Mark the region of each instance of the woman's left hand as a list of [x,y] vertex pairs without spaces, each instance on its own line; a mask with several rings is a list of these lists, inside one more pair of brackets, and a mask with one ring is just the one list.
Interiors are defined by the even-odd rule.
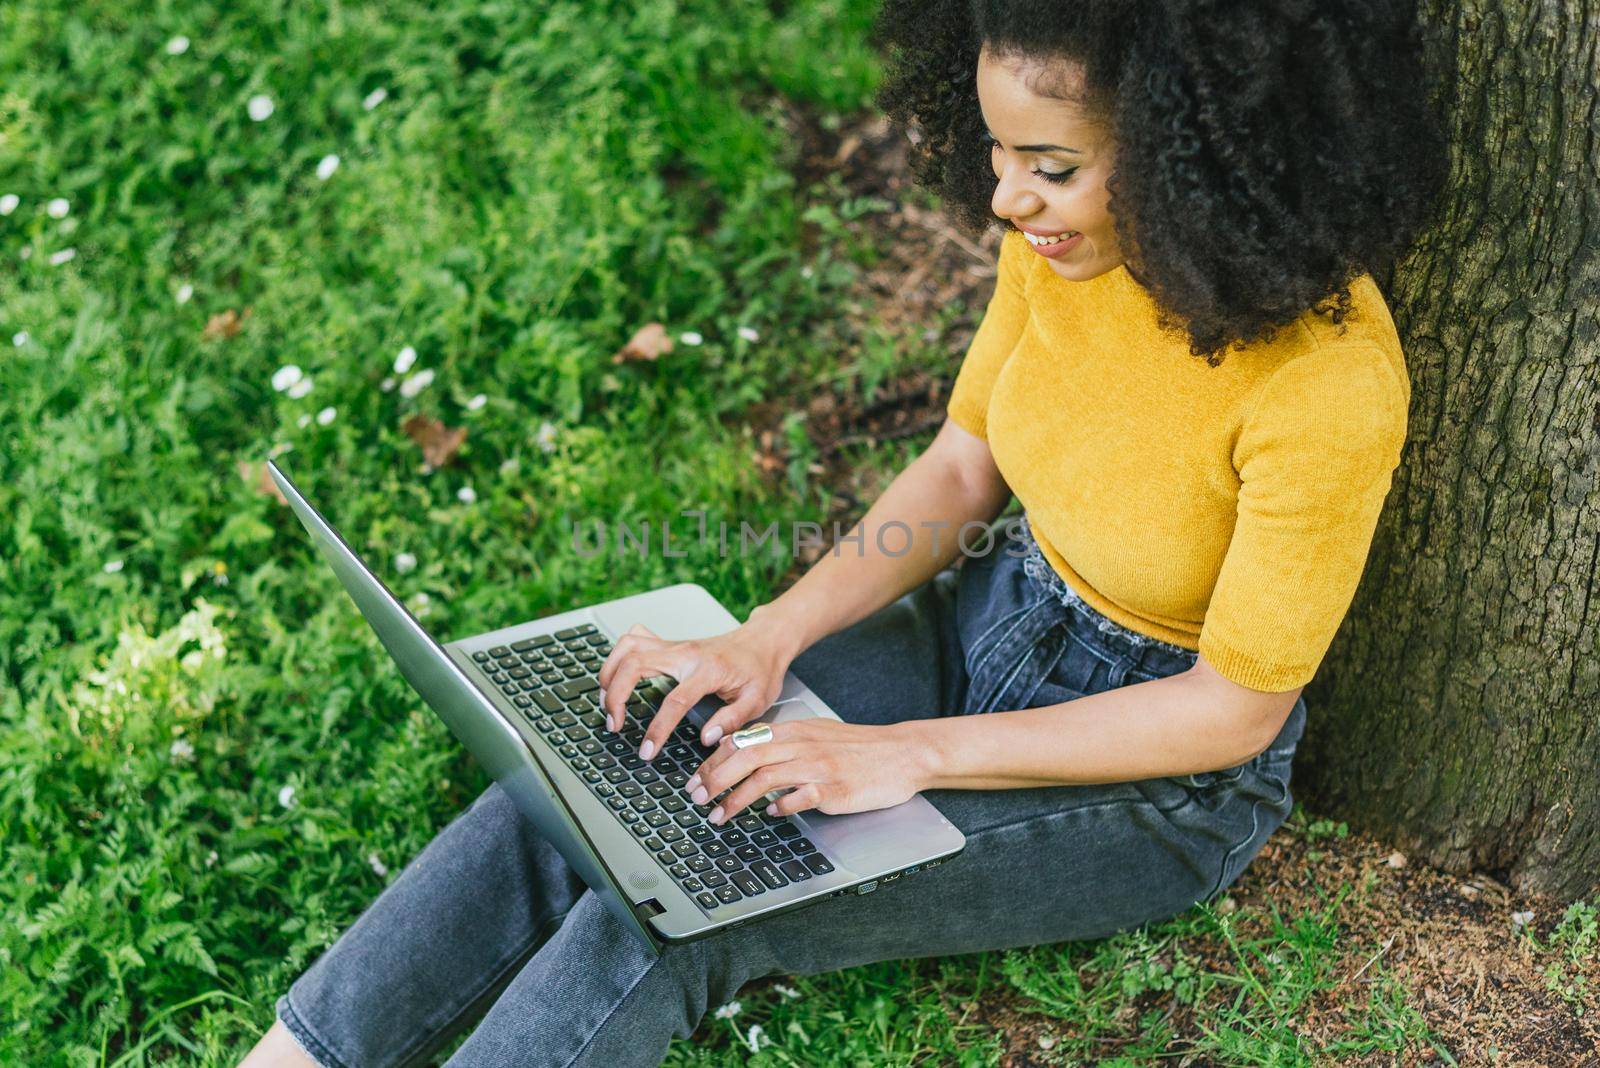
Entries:
[[885,725],[855,724],[819,717],[771,723],[773,737],[767,742],[737,749],[728,735],[721,739],[715,751],[704,760],[684,787],[697,803],[705,803],[730,787],[733,791],[720,802],[723,817],[713,823],[726,823],[771,791],[792,788],[775,802],[775,814],[782,816],[813,808],[831,815],[888,808],[906,801],[922,789],[927,753],[909,722]]

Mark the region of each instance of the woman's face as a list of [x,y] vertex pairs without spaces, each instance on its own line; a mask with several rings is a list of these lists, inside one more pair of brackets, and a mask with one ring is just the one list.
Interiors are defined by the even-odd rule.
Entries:
[[[1052,235],[1075,231],[1078,235],[1053,248],[1028,242],[1056,273],[1069,280],[1085,281],[1121,266],[1123,259],[1107,204],[1110,196],[1104,184],[1114,169],[1113,147],[1104,128],[1068,101],[1038,95],[1027,85],[1027,77],[1038,77],[1044,69],[1028,61],[995,58],[986,47],[980,53],[976,80],[981,111],[990,137],[991,161],[999,182],[991,200],[994,214],[1029,234]],[[1075,65],[1063,63],[1051,67],[1050,74],[1070,91],[1081,85],[1081,71]]]

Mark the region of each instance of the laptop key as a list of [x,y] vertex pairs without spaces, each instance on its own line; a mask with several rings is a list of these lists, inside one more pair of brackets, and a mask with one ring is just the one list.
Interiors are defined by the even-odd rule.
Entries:
[[755,861],[750,864],[750,869],[768,888],[776,888],[789,884],[789,879],[776,869],[769,861],[763,859]]
[[647,848],[654,852],[667,848],[667,844],[660,839],[659,835],[653,834],[644,840]]
[[647,823],[639,822],[640,823],[631,824],[630,828],[637,837],[644,838],[651,835],[653,828],[649,827]]
[[721,886],[714,892],[720,902],[729,904],[739,901],[743,896],[736,887],[731,884],[727,885]]
[[672,863],[668,869],[670,874],[677,880],[681,880],[687,878],[691,875],[687,867],[680,863]]
[[756,846],[747,844],[736,847],[733,852],[735,856],[742,860],[749,862],[764,859],[764,855]]
[[[652,781],[645,788],[648,793],[659,800],[663,799],[676,800],[670,797],[672,790],[666,783],[658,781]],[[641,771],[635,775],[635,782],[641,781],[639,776],[644,773]]]
[[658,833],[665,843],[673,843],[686,840],[683,830],[676,826],[669,824],[665,824]]
[[576,636],[580,633],[579,629],[575,626],[558,630],[553,634],[554,639],[560,641],[564,641]]
[[564,728],[577,724],[577,718],[573,713],[566,711],[561,711],[552,717],[553,722],[557,725]]
[[663,850],[657,851],[655,855],[657,859],[663,866],[667,866],[676,863],[677,857],[669,850]]
[[[729,846],[717,841],[702,842],[702,850],[705,855],[714,858],[725,856],[730,854]],[[689,833],[693,835],[693,829]]]
[[509,696],[515,696],[521,693],[519,685],[514,682],[507,682],[500,687],[503,693]]
[[794,839],[788,843],[788,847],[794,854],[807,854],[815,852],[817,847],[805,837],[801,836]]
[[611,768],[604,771],[604,776],[607,782],[614,784],[619,784],[627,782],[627,772],[620,768]]
[[757,877],[742,868],[729,874],[730,880],[747,896],[754,896],[764,892],[767,888]]
[[812,873],[800,860],[790,859],[778,865],[779,869],[793,881],[797,882],[806,880],[812,877]]
[[555,694],[564,701],[599,689],[598,680],[592,677],[587,677],[563,683],[555,687]]
[[473,653],[473,659],[481,663],[490,659],[489,653],[485,650],[480,650]]
[[604,769],[613,767],[617,764],[615,758],[609,753],[602,750],[595,753],[592,757],[591,762],[595,767]]
[[718,903],[718,899],[713,893],[706,891],[702,891],[696,894],[696,901],[703,907],[708,909],[716,907]]
[[733,821],[740,829],[749,832],[754,832],[762,829],[761,821],[752,815],[746,814],[742,814]]
[[761,846],[771,846],[777,844],[778,838],[769,830],[763,829],[751,833],[751,841],[755,844]]
[[646,813],[644,817],[646,821],[653,827],[660,827],[668,822],[666,814],[657,810]]
[[560,671],[556,670],[547,670],[542,672],[539,677],[542,682],[548,685],[552,685],[564,682],[564,678]]
[[771,847],[767,851],[767,857],[774,862],[785,861],[792,859],[794,855],[791,850],[784,846],[779,845]]
[[692,874],[681,880],[682,886],[687,890],[693,892],[702,891],[704,888],[700,879],[696,875]]
[[646,785],[658,782],[660,778],[660,774],[650,767],[646,766],[639,769],[634,776],[635,781]]
[[732,873],[743,870],[743,864],[738,858],[731,856],[717,857],[714,863],[718,869],[731,875]]
[[724,885],[728,880],[725,875],[713,867],[700,875],[701,880],[707,887],[714,888]]
[[800,829],[791,822],[787,820],[773,828],[773,832],[779,839],[787,839],[795,837],[801,834]]
[[503,685],[509,681],[508,677],[504,674],[500,672],[491,672],[489,675],[490,681],[497,685]]
[[530,709],[533,703],[529,698],[524,695],[519,694],[512,699],[515,706],[521,709]]
[[690,870],[694,872],[705,872],[713,867],[711,860],[702,855],[687,855],[686,863]]
[[671,849],[677,856],[686,858],[696,856],[698,852],[698,846],[694,843],[685,840],[672,843]]
[[813,872],[817,874],[826,874],[834,870],[833,865],[819,853],[812,853],[802,858],[803,862]]
[[606,799],[606,804],[614,810],[620,809],[626,807],[628,803],[626,799],[620,797],[614,796]]
[[616,791],[623,796],[631,798],[640,796],[643,792],[643,788],[632,782],[628,782],[624,781],[619,784]]

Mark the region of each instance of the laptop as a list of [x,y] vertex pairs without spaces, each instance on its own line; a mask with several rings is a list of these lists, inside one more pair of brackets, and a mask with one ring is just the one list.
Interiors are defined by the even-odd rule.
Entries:
[[[722,704],[713,694],[701,700],[676,727],[664,750],[647,763],[636,755],[646,727],[672,684],[664,680],[642,680],[630,697],[623,731],[608,731],[597,705],[597,673],[615,639],[639,622],[665,639],[686,640],[728,632],[740,624],[709,592],[695,582],[671,585],[441,643],[425,629],[301,493],[277,462],[267,461],[271,477],[410,684],[610,910],[655,957],[666,943],[679,943],[844,894],[864,894],[961,854],[965,836],[920,794],[890,808],[835,816],[814,810],[773,818],[760,800],[720,827],[706,819],[717,798],[696,806],[682,788],[711,748],[700,743],[700,727]],[[841,718],[790,671],[774,705],[751,723],[774,723],[816,716]]]

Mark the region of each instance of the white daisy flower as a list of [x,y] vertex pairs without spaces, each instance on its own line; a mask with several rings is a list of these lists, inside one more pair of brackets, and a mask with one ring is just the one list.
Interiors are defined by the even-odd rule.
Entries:
[[23,247],[18,254],[20,259],[24,261],[31,259],[33,252],[33,247],[29,245]]
[[704,339],[700,333],[693,331],[687,331],[679,334],[679,340],[684,344],[688,346],[698,346],[702,344]]
[[114,559],[106,562],[103,566],[104,573],[112,574],[120,572],[124,566],[124,561],[120,559]]
[[383,379],[380,383],[380,390],[387,393],[394,389],[396,382],[394,378],[391,376]]
[[28,344],[31,339],[30,334],[26,331],[20,331],[13,335],[12,340],[14,347],[21,348]]
[[1519,929],[1527,927],[1533,922],[1535,915],[1532,910],[1513,912],[1510,916],[1514,926]]
[[762,1045],[769,1044],[771,1040],[765,1036],[763,1026],[759,1023],[754,1023],[750,1027],[744,1039],[746,1045],[752,1053],[759,1052]]
[[477,496],[475,490],[470,486],[462,486],[457,493],[457,497],[462,503],[471,504],[477,500]]
[[337,413],[336,408],[329,406],[320,410],[316,416],[316,422],[322,426],[328,426],[336,419]]
[[170,756],[176,760],[184,761],[192,759],[195,751],[193,745],[188,740],[180,738],[171,743],[169,750]]
[[299,367],[291,364],[283,366],[272,376],[271,383],[275,391],[282,392],[290,388],[302,379],[303,373]]
[[719,1019],[730,1019],[738,1015],[742,1010],[741,1004],[736,998],[717,1008],[714,1013],[714,1016]]
[[283,786],[279,791],[277,795],[277,799],[280,806],[286,809],[291,808],[296,804],[296,792],[295,788],[292,784]]
[[299,416],[296,424],[301,428],[305,428],[309,426],[312,420],[311,414],[307,413]]
[[300,399],[308,395],[313,387],[313,378],[309,376],[304,376],[292,384],[286,392],[288,396],[294,399]]
[[214,867],[219,859],[219,853],[215,850],[211,850],[208,854],[205,861],[206,867]]
[[738,336],[749,342],[756,342],[759,338],[759,333],[754,329],[747,326],[742,326],[737,329]]
[[426,368],[408,377],[400,384],[399,389],[402,396],[409,398],[414,397],[430,384],[434,378],[434,370]]
[[465,407],[469,410],[478,410],[484,407],[487,401],[487,396],[481,393],[472,397],[466,402]]
[[417,358],[417,353],[413,346],[407,345],[401,349],[394,360],[393,369],[395,374],[403,375],[410,371]]
[[258,122],[264,121],[272,115],[275,109],[275,105],[271,97],[264,94],[258,94],[251,97],[247,103],[247,113],[252,120]]
[[377,852],[371,852],[367,858],[367,862],[376,875],[382,878],[387,876],[388,870]]
[[775,984],[773,988],[775,992],[785,999],[796,999],[800,997],[799,992],[795,989],[784,984]]
[[364,98],[362,103],[364,109],[370,111],[376,108],[386,100],[388,94],[386,88],[380,87],[373,90]]
[[814,269],[808,265],[801,269],[801,276],[809,281],[814,275]]
[[397,572],[402,573],[408,573],[417,567],[417,559],[413,554],[406,552],[402,552],[396,555],[394,563]]
[[520,465],[519,460],[515,457],[511,457],[502,462],[499,468],[500,475],[509,476],[517,474],[520,469]]
[[50,217],[58,220],[66,217],[70,211],[70,203],[66,198],[58,197],[48,201],[46,208],[47,213]]
[[543,421],[535,434],[535,441],[539,448],[546,452],[553,452],[556,447],[555,439],[556,435],[556,427],[548,421]]
[[75,248],[70,247],[60,250],[50,256],[50,264],[53,266],[60,266],[69,262],[75,258],[77,254]]
[[188,303],[192,298],[194,291],[194,287],[190,284],[185,283],[179,287],[174,296],[175,302],[180,305]]
[[169,55],[176,56],[182,55],[188,51],[191,43],[189,38],[183,35],[179,35],[170,39],[166,46],[166,51]]
[[319,180],[325,181],[333,175],[340,165],[340,158],[334,154],[327,154],[318,162],[316,169],[316,175]]
[[8,216],[12,214],[20,204],[20,199],[18,195],[9,193],[0,196],[0,216]]

